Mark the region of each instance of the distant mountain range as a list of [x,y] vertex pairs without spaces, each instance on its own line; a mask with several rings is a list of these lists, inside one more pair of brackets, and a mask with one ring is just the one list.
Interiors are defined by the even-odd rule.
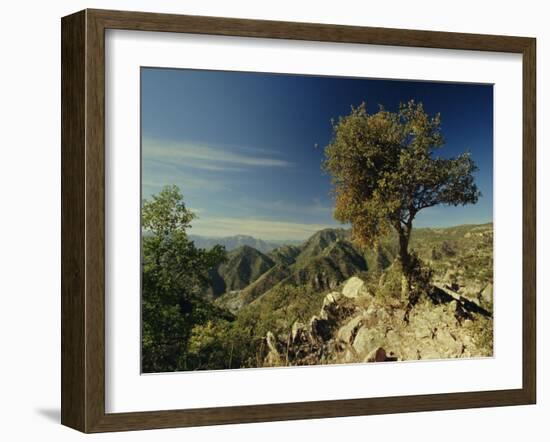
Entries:
[[380,262],[391,262],[395,254],[380,248],[377,253],[384,257],[364,255],[351,241],[350,231],[342,229],[325,229],[316,233],[301,245],[284,245],[265,253],[246,245],[230,251],[228,255],[228,260],[212,273],[213,284],[209,295],[213,298],[219,298],[217,303],[235,312],[279,284],[306,285],[315,290],[324,290],[334,287],[349,277],[375,266]]
[[263,253],[266,253],[283,245],[296,245],[302,243],[303,241],[290,240],[278,241],[266,241],[246,235],[238,235],[226,237],[206,237],[198,235],[189,235],[189,237],[195,244],[199,248],[209,249],[219,244],[225,247],[227,251],[231,251],[243,246],[249,246]]
[[[215,299],[217,304],[235,312],[266,294],[274,287],[287,284],[295,286],[307,286],[316,291],[320,292],[334,288],[350,277],[369,271],[380,271],[386,269],[394,260],[397,255],[397,240],[391,236],[380,242],[379,247],[361,251],[351,240],[351,231],[346,229],[324,229],[314,234],[306,241],[299,245],[287,244],[274,248],[272,244],[247,236],[224,238],[226,247],[229,251],[227,261],[211,272],[212,285],[206,294],[210,299]],[[488,246],[492,240],[492,224],[476,226],[460,226],[442,229],[416,229],[411,240],[411,247],[418,251],[424,259],[439,259],[433,264],[436,269],[446,261],[434,257],[451,253],[471,253],[471,242],[489,241]],[[211,247],[215,243],[205,242],[199,244],[195,241],[199,247]]]

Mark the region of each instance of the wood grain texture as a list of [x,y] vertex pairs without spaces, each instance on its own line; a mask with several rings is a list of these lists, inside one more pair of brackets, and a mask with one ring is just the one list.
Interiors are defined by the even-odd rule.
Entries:
[[521,52],[530,39],[522,37],[502,36],[399,29],[291,22],[179,15],[120,11],[88,10],[96,19],[101,21],[106,29],[121,29],[166,32],[178,32],[215,35],[225,35],[249,37],[349,43],[452,49],[509,52]]
[[[62,26],[62,423],[84,432],[114,431],[345,416],[528,404],[534,403],[536,398],[536,301],[536,243],[535,70],[535,40],[530,38],[327,25],[114,11],[86,10],[64,18]],[[329,401],[111,414],[105,414],[105,212],[105,61],[104,34],[106,29],[119,29],[284,39],[521,53],[523,57],[523,383],[522,389]]]
[[85,182],[86,210],[86,337],[86,394],[86,432],[92,431],[105,415],[105,239],[105,72],[104,28],[101,21],[94,19],[92,14],[86,11],[86,94],[87,111],[86,116],[86,178]]
[[62,127],[61,136],[62,144],[61,167],[61,220],[62,248],[61,277],[62,281],[61,312],[62,325],[61,334],[61,372],[62,378],[61,423],[81,430],[85,427],[85,357],[86,353],[85,340],[85,290],[84,286],[85,274],[85,196],[84,192],[85,162],[84,154],[85,146],[85,58],[83,50],[85,39],[85,12],[79,12],[63,19],[62,32],[62,65],[61,69],[62,81],[61,99],[62,103]]
[[536,41],[532,38],[523,50],[523,306],[523,388],[530,399],[531,403],[536,403],[536,94]]

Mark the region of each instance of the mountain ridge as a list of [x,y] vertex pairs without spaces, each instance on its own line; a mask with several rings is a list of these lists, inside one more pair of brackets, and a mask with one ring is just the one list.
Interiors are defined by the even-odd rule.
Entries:
[[210,237],[191,234],[193,235],[189,235],[189,239],[194,242],[196,247],[200,248],[209,249],[217,245],[225,246],[226,250],[231,251],[243,246],[250,246],[263,253],[267,253],[279,247],[286,245],[296,245],[301,243],[303,241],[291,240],[281,240],[273,241],[265,240],[248,235],[235,235],[224,237]]
[[[299,246],[287,245],[276,248],[265,254],[254,256],[262,262],[256,262],[264,271],[250,272],[254,277],[248,277],[248,270],[244,269],[245,276],[234,275],[236,261],[231,261],[222,272],[228,281],[226,285],[229,289],[224,292],[216,291],[215,296],[217,304],[235,313],[244,306],[263,296],[271,290],[282,285],[306,286],[315,291],[324,291],[332,289],[350,277],[367,272],[380,272],[390,266],[397,256],[396,238],[391,235],[380,242],[377,247],[361,250],[352,242],[350,229],[336,228],[319,230]],[[492,240],[492,223],[477,225],[464,225],[445,228],[419,228],[414,230],[411,239],[411,248],[420,251],[423,258],[434,262],[434,268],[443,274],[445,270],[439,261],[443,255],[451,260],[455,249],[463,249],[459,243],[479,234],[484,241]],[[249,282],[248,286],[234,281]]]

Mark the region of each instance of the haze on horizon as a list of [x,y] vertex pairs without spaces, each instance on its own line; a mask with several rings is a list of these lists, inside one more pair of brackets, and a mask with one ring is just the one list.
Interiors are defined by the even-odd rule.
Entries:
[[246,235],[267,241],[302,241],[323,228],[346,227],[333,219],[330,178],[321,171],[323,148],[331,138],[331,120],[349,113],[351,105],[356,106],[365,101],[370,112],[376,111],[379,103],[393,112],[400,103],[411,99],[422,102],[428,113],[441,113],[443,134],[447,144],[439,151],[441,156],[455,156],[469,149],[479,169],[475,180],[483,195],[477,204],[457,207],[436,206],[419,212],[414,227],[447,227],[464,224],[481,224],[493,221],[493,87],[489,85],[367,79],[173,69],[141,68],[142,126],[142,197],[147,198],[173,183],[181,189],[186,205],[198,215],[189,234],[211,237]]

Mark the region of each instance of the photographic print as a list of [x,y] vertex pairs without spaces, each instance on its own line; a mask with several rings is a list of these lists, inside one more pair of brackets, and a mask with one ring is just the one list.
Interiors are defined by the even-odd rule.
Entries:
[[493,353],[493,84],[476,84],[144,67],[141,71],[141,194],[141,373],[386,362],[491,357]]

